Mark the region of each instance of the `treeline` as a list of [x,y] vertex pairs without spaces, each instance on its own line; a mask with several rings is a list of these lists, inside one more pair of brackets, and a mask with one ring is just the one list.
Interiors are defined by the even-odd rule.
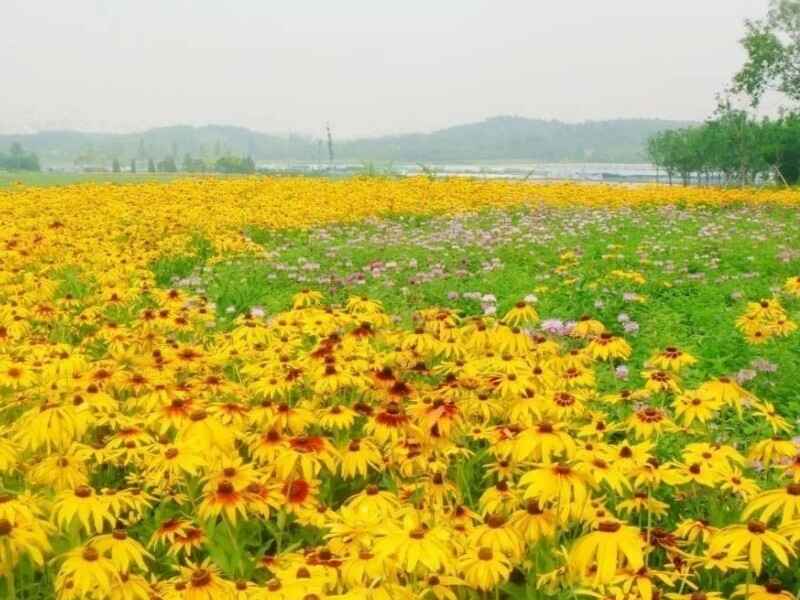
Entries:
[[0,170],[17,171],[40,171],[41,169],[38,156],[32,152],[26,152],[19,143],[12,143],[8,154],[0,152]]
[[[256,172],[256,166],[252,157],[223,156],[215,161],[209,161],[186,154],[180,164],[171,155],[158,161],[151,159],[146,159],[146,172],[151,173],[174,173],[178,172],[197,173],[228,173],[247,174]],[[139,170],[140,165],[136,159],[132,158],[128,172],[135,173]],[[123,170],[119,160],[115,158],[112,162],[112,172],[119,173]]]
[[664,170],[670,183],[677,177],[685,184],[693,183],[752,184],[762,182],[772,182],[784,184],[796,184],[800,179],[800,113],[789,113],[776,118],[756,118],[743,110],[735,110],[726,105],[702,125],[658,133],[650,138],[647,146],[648,156],[656,166]]
[[[577,123],[504,116],[421,134],[387,135],[373,138],[343,139],[332,132],[336,159],[340,161],[385,161],[389,162],[507,160],[552,161],[636,162],[644,160],[644,144],[649,136],[659,131],[687,126],[690,122],[649,119],[625,119]],[[92,169],[110,163],[115,156],[125,166],[133,158],[142,166],[151,158],[157,160],[170,155],[179,165],[186,152],[207,162],[205,169],[212,168],[219,159],[231,156],[249,156],[258,161],[299,161],[309,163],[328,162],[327,133],[317,137],[300,135],[271,135],[239,127],[219,126],[190,127],[175,126],[128,134],[85,133],[70,131],[53,131],[22,135],[0,135],[0,146],[17,141],[38,153],[45,166],[73,166]]]

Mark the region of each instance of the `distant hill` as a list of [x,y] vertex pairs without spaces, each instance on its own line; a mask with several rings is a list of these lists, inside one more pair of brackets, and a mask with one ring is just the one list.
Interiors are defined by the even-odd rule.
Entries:
[[[499,160],[625,162],[645,161],[644,144],[649,136],[659,131],[687,126],[690,122],[653,119],[621,119],[571,124],[553,120],[530,119],[513,116],[499,116],[479,122],[451,127],[430,133],[396,135],[346,140],[333,139],[336,160],[421,162]],[[116,157],[124,164],[132,159],[141,161],[174,156],[179,162],[186,153],[196,158],[214,159],[227,154],[250,155],[257,161],[306,161],[327,160],[327,143],[308,136],[267,134],[240,127],[210,125],[201,127],[177,126],[151,129],[140,133],[117,134],[68,131],[48,131],[32,134],[0,135],[0,148],[7,148],[15,141],[38,154],[44,167],[80,164],[91,165],[106,164]]]

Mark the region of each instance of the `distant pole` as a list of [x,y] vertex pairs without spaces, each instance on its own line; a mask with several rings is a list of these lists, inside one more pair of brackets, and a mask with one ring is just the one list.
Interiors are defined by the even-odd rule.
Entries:
[[332,168],[334,159],[333,142],[330,124],[329,121],[326,125],[327,138],[329,161],[329,168]]

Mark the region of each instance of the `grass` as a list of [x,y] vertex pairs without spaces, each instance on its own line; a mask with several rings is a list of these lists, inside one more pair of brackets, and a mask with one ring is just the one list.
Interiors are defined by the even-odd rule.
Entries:
[[214,173],[193,174],[184,172],[168,173],[153,173],[145,172],[129,173],[63,172],[48,171],[36,172],[16,172],[0,171],[0,189],[7,188],[18,185],[44,187],[61,186],[74,184],[87,183],[138,184],[150,182],[159,182],[163,183],[178,179],[186,179],[196,177],[208,178],[229,177],[238,177],[233,175]]
[[184,173],[75,173],[51,172],[46,171],[40,172],[12,172],[0,171],[0,189],[12,187],[17,185],[50,187],[82,183],[100,183],[131,184],[149,182],[165,182],[180,178],[184,178],[192,176]]

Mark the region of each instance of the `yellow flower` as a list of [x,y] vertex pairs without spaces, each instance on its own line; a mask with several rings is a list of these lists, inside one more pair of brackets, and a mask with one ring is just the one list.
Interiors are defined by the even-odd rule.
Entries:
[[349,479],[360,476],[365,477],[370,469],[377,470],[382,470],[383,466],[381,454],[373,443],[368,439],[360,439],[356,438],[350,440],[346,447],[340,451],[341,461],[340,466],[340,470],[343,477]]
[[249,500],[249,494],[245,488],[237,489],[232,481],[224,479],[219,481],[213,480],[208,482],[204,489],[204,494],[197,513],[198,517],[203,520],[215,519],[222,514],[230,523],[235,524],[238,516],[246,517],[247,507]]
[[654,498],[646,492],[636,492],[633,496],[618,503],[616,506],[620,513],[628,515],[635,512],[649,514],[659,517],[667,514],[669,505]]
[[180,566],[180,575],[172,581],[171,588],[177,593],[176,597],[182,600],[234,600],[235,585],[221,576],[220,570],[207,558],[202,564],[196,564],[189,562],[187,566]]
[[660,435],[674,428],[675,426],[663,410],[652,406],[646,406],[634,412],[628,420],[628,429],[634,433],[637,438],[648,438]]
[[730,526],[721,530],[712,538],[709,548],[709,554],[715,554],[722,551],[726,552],[732,557],[746,556],[751,567],[757,575],[761,573],[763,562],[763,551],[766,546],[780,563],[788,567],[789,557],[795,554],[790,543],[781,535],[768,529],[766,525],[759,521],[750,521],[746,524]]
[[587,352],[594,358],[600,360],[627,360],[630,356],[632,352],[631,346],[622,338],[613,336],[611,333],[603,332],[598,336],[594,337],[587,347]]
[[0,518],[0,573],[5,573],[9,570],[13,570],[21,557],[26,555],[37,567],[42,567],[44,563],[44,554],[51,550],[46,528],[36,520],[21,517],[16,519]]
[[698,360],[693,356],[684,352],[676,347],[667,347],[662,351],[653,356],[649,359],[648,364],[651,368],[664,371],[678,372],[682,370],[686,367],[695,364]]
[[459,558],[459,569],[463,576],[465,582],[470,586],[478,590],[487,591],[496,587],[508,579],[511,569],[510,559],[500,553],[495,551],[488,547],[477,547],[469,550]]
[[769,522],[773,516],[780,514],[779,525],[786,525],[795,520],[800,520],[800,483],[791,483],[784,487],[762,492],[748,503],[742,515],[745,520],[760,513],[760,521]]
[[514,460],[519,462],[526,460],[548,464],[554,459],[568,459],[575,455],[576,445],[568,431],[566,423],[548,419],[544,417],[538,417],[532,426],[527,428],[513,439],[511,454]]
[[505,324],[513,327],[528,326],[535,324],[539,319],[538,315],[534,308],[527,301],[520,301],[511,309],[507,312],[501,321]]
[[86,545],[72,550],[67,553],[64,562],[58,572],[55,583],[55,587],[59,600],[75,600],[92,597],[102,597],[110,595],[113,588],[121,583],[118,571],[111,560],[103,556],[97,549],[90,545]]
[[684,393],[676,397],[673,401],[673,408],[680,423],[686,427],[690,427],[696,422],[703,424],[707,423],[715,417],[722,404],[708,396],[698,394],[696,390],[686,390]]
[[704,383],[697,390],[697,394],[701,396],[706,396],[712,400],[719,403],[735,407],[737,411],[741,411],[743,401],[751,397],[751,394],[729,377],[721,377]]
[[796,277],[792,277],[788,278],[785,282],[784,289],[788,292],[796,296],[800,296],[800,276]]
[[578,538],[569,553],[570,569],[580,578],[593,581],[594,585],[606,585],[614,581],[618,568],[625,566],[634,572],[644,566],[643,542],[638,528],[626,525],[617,521],[605,521],[599,523],[595,531]]
[[107,555],[118,570],[123,573],[128,573],[133,564],[145,572],[147,568],[144,558],[153,558],[139,542],[128,536],[126,529],[118,528],[111,533],[95,537],[92,541],[93,547],[103,555]]
[[514,527],[506,517],[498,513],[486,515],[482,524],[472,529],[469,533],[467,541],[469,547],[488,547],[515,562],[521,560],[524,550],[524,541],[518,530]]
[[742,597],[746,600],[796,600],[795,596],[791,591],[784,589],[780,581],[772,578],[766,585],[750,584],[741,584],[737,585],[734,592],[731,597]]
[[550,538],[555,534],[557,521],[555,513],[552,509],[543,509],[536,500],[528,500],[525,504],[523,510],[516,511],[511,517],[511,526],[518,531],[526,543],[534,543],[546,538]]
[[73,522],[77,522],[88,532],[99,532],[103,530],[106,523],[113,524],[114,518],[108,503],[104,497],[97,494],[94,489],[86,485],[80,485],[72,490],[66,490],[58,494],[53,505],[53,518],[62,530],[68,529]]
[[645,380],[645,390],[654,393],[662,392],[679,394],[681,391],[679,381],[676,374],[673,372],[655,369],[642,371],[642,376]]
[[430,573],[435,573],[443,568],[448,569],[452,568],[453,553],[448,532],[443,528],[438,526],[430,527],[419,520],[418,516],[408,514],[403,520],[402,526],[389,522],[379,530],[380,537],[375,545],[375,553],[385,558],[395,560],[405,571],[414,572],[420,567],[424,567]]
[[321,293],[313,290],[305,289],[293,296],[292,300],[294,309],[301,309],[320,304],[323,297]]
[[566,519],[570,514],[577,515],[582,512],[589,498],[589,480],[587,476],[568,464],[559,462],[551,465],[542,465],[524,474],[520,480],[520,485],[525,487],[524,498],[537,500],[542,504],[553,503],[562,519]]
[[750,447],[747,457],[752,461],[759,461],[765,466],[769,466],[773,464],[793,459],[798,453],[797,447],[793,441],[776,437],[760,440]]

